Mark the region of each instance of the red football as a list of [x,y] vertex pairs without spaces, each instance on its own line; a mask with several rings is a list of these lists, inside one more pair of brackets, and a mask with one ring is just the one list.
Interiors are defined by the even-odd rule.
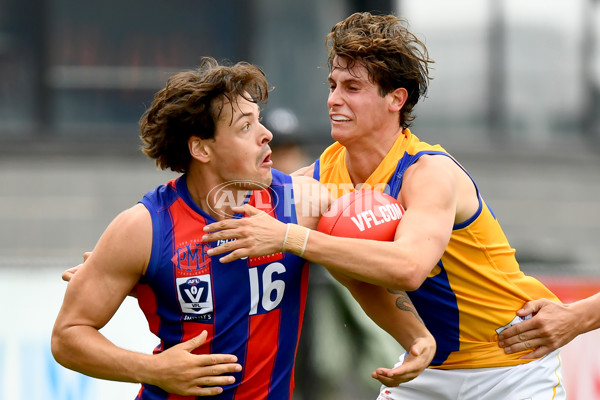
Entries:
[[338,198],[322,216],[317,227],[318,231],[335,236],[386,241],[393,241],[397,226],[404,214],[404,210],[400,203],[393,197],[378,191],[368,190],[357,190]]

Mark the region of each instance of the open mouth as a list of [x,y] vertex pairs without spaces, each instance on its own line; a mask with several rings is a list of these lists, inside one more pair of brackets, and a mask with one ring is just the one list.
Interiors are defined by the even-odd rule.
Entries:
[[268,152],[265,158],[263,159],[261,164],[270,166],[272,164],[271,155],[273,153],[269,152]]

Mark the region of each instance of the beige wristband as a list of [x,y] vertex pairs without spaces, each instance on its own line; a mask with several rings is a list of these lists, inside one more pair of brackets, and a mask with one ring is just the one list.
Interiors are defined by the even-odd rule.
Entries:
[[302,257],[306,248],[307,243],[310,231],[308,228],[295,224],[288,223],[282,249],[283,252],[290,252],[299,256]]

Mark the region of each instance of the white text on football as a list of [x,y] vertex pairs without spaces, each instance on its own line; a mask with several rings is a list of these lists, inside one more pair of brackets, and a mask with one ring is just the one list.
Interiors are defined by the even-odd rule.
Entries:
[[361,232],[374,226],[380,225],[380,224],[394,220],[399,220],[403,214],[399,204],[388,204],[377,207],[381,218],[378,218],[372,210],[366,210],[350,218]]

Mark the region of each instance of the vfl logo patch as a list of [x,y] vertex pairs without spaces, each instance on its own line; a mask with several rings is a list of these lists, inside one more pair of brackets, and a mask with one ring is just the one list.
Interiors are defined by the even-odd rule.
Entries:
[[[177,291],[181,309],[184,314],[192,314],[205,316],[200,319],[210,319],[212,316],[213,308],[211,283],[209,274],[190,277],[184,277],[176,278]],[[198,317],[192,318],[186,316],[184,320],[198,319]]]

